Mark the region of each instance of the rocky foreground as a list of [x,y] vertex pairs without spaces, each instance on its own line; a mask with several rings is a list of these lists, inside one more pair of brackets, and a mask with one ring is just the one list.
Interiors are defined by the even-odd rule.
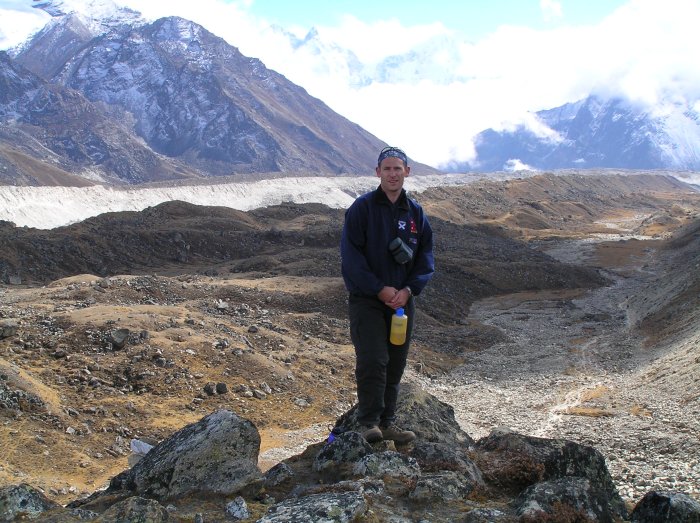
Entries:
[[399,408],[400,417],[417,430],[417,441],[398,448],[390,440],[369,445],[357,431],[353,408],[337,421],[334,437],[310,446],[301,454],[285,460],[263,474],[257,465],[261,437],[253,424],[230,411],[220,410],[182,429],[148,451],[140,461],[112,479],[107,489],[61,507],[27,484],[0,490],[0,516],[4,521],[29,517],[38,522],[91,520],[102,522],[141,521],[255,521],[259,523],[288,522],[427,521],[494,522],[584,522],[588,521],[689,522],[700,519],[700,503],[680,493],[650,491],[629,514],[606,468],[604,456],[594,448],[565,440],[538,438],[498,429],[476,442],[457,425],[452,408],[416,387],[405,386]]

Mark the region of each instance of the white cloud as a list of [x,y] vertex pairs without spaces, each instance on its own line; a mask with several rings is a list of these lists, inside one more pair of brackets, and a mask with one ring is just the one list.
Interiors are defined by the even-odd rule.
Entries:
[[561,3],[555,0],[540,0],[540,8],[542,12],[545,22],[550,22],[555,21],[561,19],[563,15]]
[[634,100],[651,104],[655,103],[675,92],[684,91],[697,98],[700,88],[700,70],[692,65],[700,52],[700,40],[697,36],[697,22],[700,18],[700,3],[696,0],[677,0],[661,3],[650,0],[634,0],[619,9],[596,28],[596,36],[609,45],[600,46],[597,51],[604,65],[607,83]]
[[29,34],[33,34],[44,26],[50,18],[48,14],[39,11],[35,9],[27,9],[20,6],[15,7],[11,1],[7,6],[0,7],[0,49],[6,49],[14,47],[24,42]]
[[528,171],[538,171],[536,169],[518,159],[510,159],[503,165],[503,170],[507,172]]
[[407,27],[402,26],[398,19],[379,20],[370,24],[364,22],[350,15],[346,15],[342,20],[341,26],[332,27],[322,26],[317,28],[321,37],[334,41],[339,45],[354,52],[360,60],[366,63],[375,63],[390,56],[406,53],[433,37],[450,32],[440,23]]

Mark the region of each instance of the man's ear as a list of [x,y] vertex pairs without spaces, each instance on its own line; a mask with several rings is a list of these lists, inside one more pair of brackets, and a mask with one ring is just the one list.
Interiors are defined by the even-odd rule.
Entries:
[[381,172],[380,167],[376,167],[375,170],[376,175],[377,177],[381,177]]
[[406,173],[405,175],[407,178],[410,174],[410,170],[412,169],[408,166],[406,166],[405,169]]

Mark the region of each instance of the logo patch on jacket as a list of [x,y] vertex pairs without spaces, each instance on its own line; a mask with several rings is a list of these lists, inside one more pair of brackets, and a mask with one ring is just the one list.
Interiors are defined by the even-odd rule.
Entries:
[[[401,230],[405,230],[406,228],[406,222],[402,220],[399,220],[398,223],[398,229]],[[412,225],[413,226],[414,226],[413,221],[411,221]]]
[[416,224],[414,220],[412,218],[410,221],[410,233],[413,234],[418,234],[418,232]]

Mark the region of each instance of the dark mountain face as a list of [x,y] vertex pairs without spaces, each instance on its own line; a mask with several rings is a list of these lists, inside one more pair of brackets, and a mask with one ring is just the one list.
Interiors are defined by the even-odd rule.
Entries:
[[99,105],[92,103],[77,91],[46,82],[10,59],[6,53],[0,54],[0,183],[27,185],[84,185],[89,183],[85,178],[99,179],[107,181],[134,183],[185,176],[187,168],[153,152],[127,128],[117,122]]
[[[25,99],[36,83],[62,100],[50,111],[42,111],[42,118],[31,121],[32,126],[62,130],[61,138],[41,141],[75,173],[100,165],[104,178],[130,183],[198,176],[215,176],[242,173],[269,173],[370,174],[377,154],[384,144],[380,140],[338,114],[281,75],[266,68],[259,60],[243,56],[238,50],[196,24],[180,18],[165,18],[148,25],[115,24],[96,38],[76,16],[64,16],[54,21],[31,41],[16,58],[16,62],[36,75],[23,86],[13,87],[24,123],[33,114]],[[108,144],[127,141],[145,156],[133,159],[137,166],[124,161],[119,169],[106,164]],[[0,67],[18,69],[6,55]],[[82,126],[66,121],[69,115],[79,115]],[[6,117],[7,126],[17,127],[21,121]],[[418,165],[418,171],[437,172],[429,167]],[[0,108],[0,115],[12,112],[7,108]],[[167,164],[167,168],[155,169],[156,164]],[[61,145],[67,138],[71,147]]]
[[31,45],[21,52],[21,63],[36,74],[43,78],[48,79],[59,73],[62,67],[91,40],[94,36],[77,15],[67,15],[59,23],[51,22],[33,38]]
[[692,147],[684,148],[679,128],[683,126],[700,135],[695,116],[691,112],[678,107],[670,115],[654,116],[650,111],[619,98],[606,100],[593,96],[579,102],[536,113],[537,118],[552,131],[551,136],[543,137],[523,127],[514,130],[501,132],[490,129],[479,134],[474,142],[478,160],[470,165],[457,166],[465,170],[499,171],[521,163],[537,169],[588,168],[660,169],[700,169],[700,159]]
[[41,87],[43,82],[20,67],[16,66],[5,52],[0,52],[0,116],[5,117],[11,116],[13,113],[17,113],[30,97],[32,92]]

